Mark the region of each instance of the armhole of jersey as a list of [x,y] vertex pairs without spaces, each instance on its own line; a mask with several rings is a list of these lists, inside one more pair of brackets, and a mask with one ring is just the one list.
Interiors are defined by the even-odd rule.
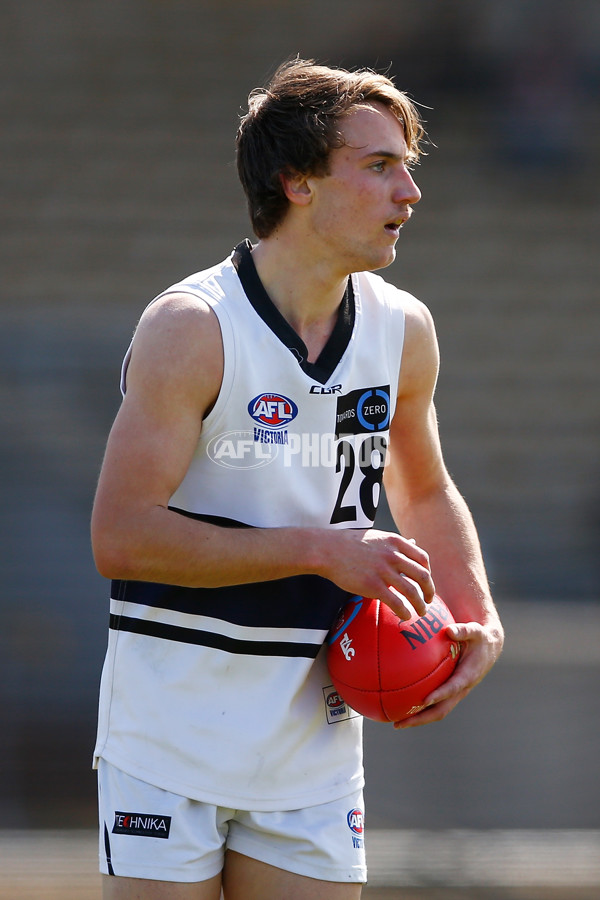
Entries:
[[[373,273],[363,273],[353,276],[357,316],[359,321],[359,312],[361,305],[368,307],[369,301],[377,304],[385,317],[386,325],[386,333],[385,348],[387,352],[387,362],[390,375],[390,390],[393,395],[390,399],[392,406],[392,416],[396,406],[405,340],[405,310],[402,298],[405,292]],[[395,377],[395,392],[392,386],[392,377]]]
[[132,349],[133,343],[133,338],[132,338],[122,363],[120,377],[120,388],[122,396],[124,397],[126,392],[126,376],[131,356]]
[[[224,363],[222,380],[218,395],[214,405],[203,421],[208,422],[216,418],[229,397],[232,388],[235,370],[235,362],[236,358],[234,334],[230,319],[225,310],[214,303],[210,297],[191,289],[185,285],[175,285],[154,298],[148,306],[150,306],[161,298],[174,293],[186,293],[202,300],[209,306],[215,315],[219,326],[223,347]],[[124,398],[126,391],[126,377],[132,351],[133,343],[133,337],[122,363],[120,379],[120,389]]]
[[354,333],[351,339],[353,339],[362,315],[362,307],[363,301],[362,288],[362,284],[359,273],[354,273],[350,275],[352,285],[352,289],[354,298],[354,314],[355,318]]
[[390,373],[395,371],[396,377],[394,396],[391,400],[394,412],[396,407],[399,389],[400,376],[404,352],[406,316],[404,306],[401,301],[401,291],[391,285],[387,285],[386,296],[385,296],[388,313],[390,317],[390,339],[388,343]]
[[209,297],[202,297],[211,308],[217,319],[220,328],[223,351],[223,374],[220,389],[212,409],[204,418],[203,423],[207,426],[218,419],[229,400],[233,388],[237,359],[235,339],[235,335],[231,320],[227,311],[222,304],[214,304]]

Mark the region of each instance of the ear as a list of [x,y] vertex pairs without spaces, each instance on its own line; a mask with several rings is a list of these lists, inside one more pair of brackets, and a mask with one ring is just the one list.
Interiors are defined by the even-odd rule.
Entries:
[[295,172],[281,172],[279,176],[282,187],[286,197],[292,203],[299,206],[306,206],[310,204],[313,192],[310,184],[311,180],[310,176]]

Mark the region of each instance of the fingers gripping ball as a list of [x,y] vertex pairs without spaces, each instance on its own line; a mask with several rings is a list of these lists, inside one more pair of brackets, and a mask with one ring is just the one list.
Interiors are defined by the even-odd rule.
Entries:
[[422,710],[425,698],[451,675],[458,661],[460,645],[445,635],[445,626],[454,622],[453,616],[441,598],[436,595],[424,617],[415,616],[404,622],[385,604],[378,600],[356,597],[346,604],[329,637],[328,663],[331,679],[340,696],[356,711],[373,720],[384,722],[397,722]]

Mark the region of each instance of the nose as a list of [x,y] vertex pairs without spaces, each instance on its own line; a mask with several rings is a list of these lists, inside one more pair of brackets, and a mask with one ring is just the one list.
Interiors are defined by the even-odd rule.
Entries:
[[394,195],[394,201],[398,203],[405,203],[413,205],[419,202],[421,198],[421,192],[413,178],[409,169],[403,167]]

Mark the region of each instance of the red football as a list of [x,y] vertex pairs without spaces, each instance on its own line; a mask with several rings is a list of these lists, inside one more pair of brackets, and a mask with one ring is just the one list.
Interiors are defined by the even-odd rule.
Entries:
[[415,615],[410,620],[401,620],[387,605],[376,599],[355,597],[346,604],[329,637],[328,665],[331,678],[336,689],[349,706],[370,719],[385,722],[397,722],[421,710],[425,698],[451,675],[457,663],[461,645],[445,635],[445,626],[455,621],[449,609],[437,594],[423,617]]

